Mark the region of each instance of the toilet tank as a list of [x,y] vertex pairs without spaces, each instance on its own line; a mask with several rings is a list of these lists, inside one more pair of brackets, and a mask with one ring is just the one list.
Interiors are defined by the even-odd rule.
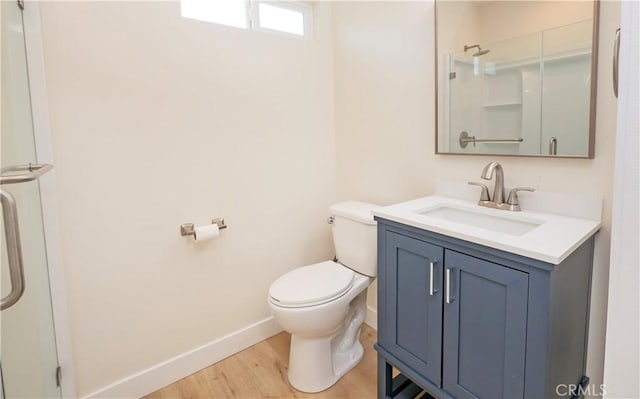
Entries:
[[330,211],[333,218],[332,230],[337,259],[339,263],[361,274],[373,277],[377,275],[377,239],[376,224],[370,211],[380,206],[367,203],[354,201],[346,201],[331,206]]

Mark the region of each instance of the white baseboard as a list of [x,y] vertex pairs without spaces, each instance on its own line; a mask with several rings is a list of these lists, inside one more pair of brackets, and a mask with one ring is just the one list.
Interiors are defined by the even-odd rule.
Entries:
[[[268,338],[282,331],[281,327],[270,317],[199,347],[109,385],[85,397],[86,399],[101,398],[140,398],[194,373]],[[368,305],[365,323],[377,331],[377,311]]]
[[367,306],[367,312],[365,320],[365,323],[375,330],[377,330],[377,310],[369,306]]
[[206,344],[109,385],[85,397],[88,398],[139,398],[144,396],[202,369],[270,337],[282,331],[274,318],[270,317]]

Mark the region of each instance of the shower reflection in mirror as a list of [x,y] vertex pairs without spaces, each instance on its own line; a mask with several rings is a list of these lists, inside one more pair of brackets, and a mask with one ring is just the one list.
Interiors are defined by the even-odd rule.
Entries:
[[[593,126],[592,103],[595,99],[592,75],[595,46],[592,39],[597,28],[597,5],[590,1],[561,2],[527,1],[476,2],[472,1],[448,2],[438,1],[437,8],[438,100],[437,153],[476,153],[535,156],[593,157]],[[470,146],[468,137],[473,137],[477,140]],[[462,132],[467,132],[467,137],[461,138]]]

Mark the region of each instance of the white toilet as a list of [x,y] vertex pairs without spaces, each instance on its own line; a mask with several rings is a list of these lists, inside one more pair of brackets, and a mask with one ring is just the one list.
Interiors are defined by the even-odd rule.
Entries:
[[292,334],[291,341],[288,377],[290,384],[298,390],[311,393],[325,390],[337,382],[342,376],[359,363],[363,355],[363,349],[359,340],[360,328],[366,316],[366,290],[377,274],[376,224],[370,211],[378,206],[361,202],[349,201],[333,205],[330,209],[337,262],[327,261],[295,269],[283,275],[270,286],[268,300],[272,315],[282,328]]

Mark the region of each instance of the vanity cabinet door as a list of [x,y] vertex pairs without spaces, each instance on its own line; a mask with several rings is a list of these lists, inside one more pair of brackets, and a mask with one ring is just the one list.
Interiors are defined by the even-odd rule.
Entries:
[[386,237],[386,278],[384,282],[386,292],[383,312],[386,335],[380,339],[384,347],[409,366],[439,387],[441,386],[442,342],[442,318],[443,248],[387,230]]
[[446,249],[445,258],[445,293],[443,352],[443,388],[456,398],[510,399],[522,398],[524,394],[525,356],[527,325],[528,274],[517,270],[452,251]]

